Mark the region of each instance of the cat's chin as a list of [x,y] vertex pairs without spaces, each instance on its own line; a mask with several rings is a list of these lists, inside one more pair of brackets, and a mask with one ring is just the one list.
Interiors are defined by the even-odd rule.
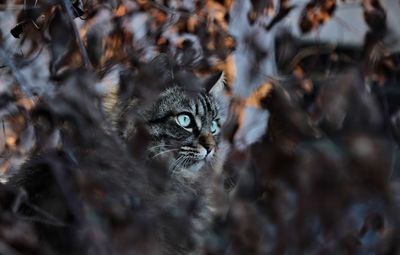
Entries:
[[202,175],[203,171],[202,171],[205,166],[205,162],[203,159],[202,161],[198,161],[189,166],[187,166],[183,168],[179,171],[179,177],[178,179],[186,180],[187,181],[192,182],[198,179],[198,177]]
[[204,159],[202,160],[197,161],[190,166],[187,167],[187,171],[195,172],[199,172],[203,168],[205,164],[205,160]]

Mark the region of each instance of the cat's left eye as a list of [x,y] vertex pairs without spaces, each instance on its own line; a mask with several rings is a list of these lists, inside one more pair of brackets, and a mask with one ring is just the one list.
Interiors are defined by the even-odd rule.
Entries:
[[185,128],[188,128],[191,124],[191,119],[189,115],[187,114],[179,114],[176,118],[176,122],[181,126]]
[[219,127],[217,121],[213,120],[215,121],[212,121],[211,125],[210,130],[212,133],[213,134],[215,134],[219,132]]

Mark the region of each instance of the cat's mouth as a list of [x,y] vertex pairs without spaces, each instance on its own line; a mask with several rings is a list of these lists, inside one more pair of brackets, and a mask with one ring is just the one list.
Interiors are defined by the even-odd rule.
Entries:
[[204,163],[212,159],[213,155],[214,157],[215,150],[213,149],[210,151],[208,151],[204,149],[199,151],[197,151],[199,152],[191,157],[190,157],[194,162],[195,163],[203,162]]
[[172,160],[170,164],[170,170],[175,173],[184,171],[197,172],[201,171],[201,170],[206,164],[206,163],[211,161],[211,158],[209,154],[205,155],[199,155],[196,157],[191,157],[179,156],[179,155]]
[[170,170],[175,173],[187,170],[194,172],[200,171],[207,162],[211,162],[214,156],[215,152],[215,148],[213,148],[208,152],[204,147],[200,146],[196,148],[190,147],[185,147],[170,149],[163,148],[162,150],[156,150],[151,152],[149,158],[150,160],[157,159],[168,160]]

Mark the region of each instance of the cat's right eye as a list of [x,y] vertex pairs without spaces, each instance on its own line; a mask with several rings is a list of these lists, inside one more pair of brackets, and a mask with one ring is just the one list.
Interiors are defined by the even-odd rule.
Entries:
[[176,116],[176,120],[177,124],[185,128],[188,128],[191,124],[191,119],[189,115],[187,114],[178,114],[180,115]]

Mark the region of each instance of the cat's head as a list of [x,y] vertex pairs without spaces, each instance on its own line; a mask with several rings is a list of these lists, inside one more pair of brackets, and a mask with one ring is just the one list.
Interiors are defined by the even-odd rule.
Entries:
[[223,73],[217,81],[207,90],[202,91],[194,96],[189,94],[181,87],[175,86],[164,91],[156,101],[145,114],[147,126],[152,139],[152,143],[149,149],[149,157],[152,159],[167,159],[170,171],[174,173],[184,174],[189,176],[198,172],[207,164],[213,166],[221,163],[225,154],[226,146],[222,141],[221,132],[221,128],[227,117],[227,110],[228,106],[224,93]]

